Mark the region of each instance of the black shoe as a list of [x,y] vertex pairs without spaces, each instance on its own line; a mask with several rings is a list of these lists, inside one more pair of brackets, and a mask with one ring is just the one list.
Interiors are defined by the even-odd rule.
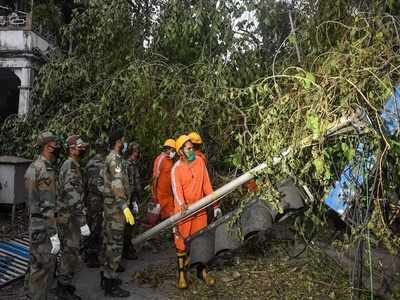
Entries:
[[[104,289],[104,282],[105,276],[104,278],[104,273],[102,270],[100,273],[100,285],[101,289]],[[116,281],[116,283],[118,286],[122,284],[122,280],[118,278],[114,279]]]
[[120,298],[126,298],[130,296],[130,292],[127,291],[120,288],[117,284],[115,279],[112,279],[104,278],[104,284],[105,288],[104,295],[107,296],[115,297]]
[[89,255],[88,255],[87,259],[87,263],[86,263],[88,268],[98,268],[100,267],[100,263],[98,259],[97,255],[93,254]]
[[121,273],[125,271],[125,269],[120,263],[116,271],[117,273]]
[[60,282],[57,283],[56,295],[58,300],[83,300],[79,296],[75,294],[75,292],[76,288],[72,285],[66,285],[60,284]]

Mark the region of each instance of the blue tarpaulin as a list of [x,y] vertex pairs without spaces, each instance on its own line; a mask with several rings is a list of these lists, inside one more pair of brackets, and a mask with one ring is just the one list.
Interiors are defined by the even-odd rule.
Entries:
[[29,249],[29,240],[27,236],[21,238],[2,240],[0,240],[0,288],[24,276],[29,268],[29,262],[30,258]]
[[[361,143],[357,145],[356,154],[353,160],[347,164],[342,172],[338,181],[336,181],[333,189],[329,193],[325,200],[326,205],[341,215],[345,214],[347,208],[356,195],[358,191],[363,188],[365,178],[375,165],[376,161],[376,156],[371,151],[367,144]],[[381,111],[381,117],[385,134],[392,136],[398,132],[400,127],[400,85],[394,91],[393,95],[391,95],[385,103]]]

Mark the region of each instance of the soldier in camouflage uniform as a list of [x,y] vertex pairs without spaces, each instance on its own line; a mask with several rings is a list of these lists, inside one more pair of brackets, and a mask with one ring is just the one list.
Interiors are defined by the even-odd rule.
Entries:
[[67,138],[68,158],[63,164],[60,170],[59,178],[60,194],[57,203],[58,222],[62,232],[62,248],[63,250],[60,267],[57,276],[57,296],[61,299],[71,300],[73,299],[82,299],[75,294],[75,288],[72,282],[74,273],[80,270],[81,262],[79,254],[80,242],[80,236],[90,236],[90,230],[87,224],[86,219],[84,205],[84,184],[79,162],[81,157],[86,149],[87,145],[78,135],[72,135]]
[[[139,144],[135,142],[131,142],[128,147],[128,158],[126,162],[127,164],[127,171],[129,183],[129,207],[135,214],[139,214],[139,209],[138,205],[141,201],[142,189],[141,178],[139,169],[140,149]],[[137,259],[136,252],[134,248],[131,243],[132,236],[133,230],[133,226],[126,224],[124,238],[123,258],[130,260]]]
[[39,134],[37,144],[40,148],[41,154],[30,166],[26,172],[25,177],[25,182],[28,195],[29,219],[30,249],[30,271],[27,276],[28,286],[28,298],[36,300],[46,300],[54,273],[55,265],[55,255],[60,249],[60,241],[57,232],[55,213],[56,204],[57,182],[57,174],[53,164],[58,155],[60,147],[57,137],[50,132],[44,132]]
[[104,256],[104,264],[103,268],[104,274],[104,282],[105,296],[120,297],[129,297],[130,293],[124,290],[119,286],[119,282],[116,273],[121,260],[123,247],[124,230],[125,222],[134,225],[134,218],[128,206],[129,184],[123,160],[121,155],[124,143],[124,129],[117,128],[111,131],[109,139],[109,145],[111,150],[105,161],[104,178],[104,247],[105,251]]
[[105,143],[101,139],[97,139],[95,144],[96,154],[87,162],[85,169],[85,180],[86,192],[85,203],[88,211],[87,216],[87,221],[89,225],[91,233],[90,238],[85,243],[86,247],[87,265],[90,268],[96,268],[100,267],[99,256],[102,250],[103,234],[102,230],[103,216],[103,205],[104,179],[103,175],[105,163],[106,147]]

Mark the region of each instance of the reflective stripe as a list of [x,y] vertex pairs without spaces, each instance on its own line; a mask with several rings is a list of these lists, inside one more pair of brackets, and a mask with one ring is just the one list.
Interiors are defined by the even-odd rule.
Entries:
[[184,204],[184,202],[180,197],[177,191],[176,186],[176,168],[180,165],[181,161],[179,159],[174,165],[172,169],[171,176],[172,188],[174,196],[180,206],[183,206]]

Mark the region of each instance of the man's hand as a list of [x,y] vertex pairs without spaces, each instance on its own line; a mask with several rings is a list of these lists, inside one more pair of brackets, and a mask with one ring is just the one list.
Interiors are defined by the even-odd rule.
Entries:
[[52,236],[51,235],[50,239],[52,247],[51,252],[51,254],[56,255],[60,250],[60,245],[61,247],[60,241],[58,235],[59,234],[56,234]]
[[188,206],[186,203],[182,205],[181,208],[181,212],[182,214],[186,212],[188,210]]
[[222,215],[222,211],[219,207],[215,207],[217,208],[214,208],[214,218],[217,219],[221,217]]
[[91,233],[88,225],[86,223],[84,226],[80,227],[80,231],[82,236],[86,237],[90,235],[90,233]]

